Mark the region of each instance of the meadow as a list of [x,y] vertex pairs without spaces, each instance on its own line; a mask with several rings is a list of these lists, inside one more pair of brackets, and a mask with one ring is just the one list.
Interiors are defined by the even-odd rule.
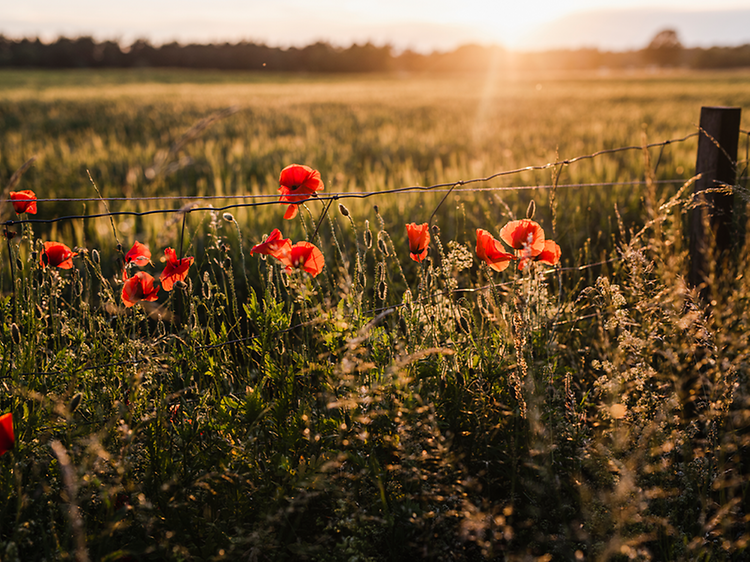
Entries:
[[[32,157],[36,159],[1,197],[6,236],[0,251],[0,388],[0,414],[12,412],[15,446],[0,457],[0,560],[663,560],[747,560],[750,537],[750,396],[748,392],[750,281],[745,273],[748,136],[744,123],[735,186],[736,241],[729,256],[713,256],[711,303],[685,281],[689,265],[686,225],[691,208],[699,113],[702,105],[750,106],[750,72],[583,73],[314,75],[137,69],[130,71],[0,71],[0,186]],[[562,254],[555,266],[531,260],[498,271],[477,253],[477,228],[501,240],[504,226],[531,216]],[[293,163],[317,169],[325,188],[300,204],[298,216],[286,221],[278,192],[281,171]],[[320,272],[253,250],[276,228],[293,242],[315,244],[326,263]],[[38,213],[17,215],[7,198],[17,190],[34,190]],[[167,290],[168,247],[180,258],[193,257],[184,277]],[[426,259],[408,238],[409,223],[429,225]],[[44,249],[53,240],[75,251],[69,270]],[[153,293],[126,284],[150,274],[162,288]],[[151,251],[142,261],[129,252],[137,240]]]

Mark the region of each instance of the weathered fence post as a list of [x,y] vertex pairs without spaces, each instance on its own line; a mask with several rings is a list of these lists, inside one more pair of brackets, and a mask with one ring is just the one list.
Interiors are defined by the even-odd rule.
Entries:
[[[696,174],[701,174],[701,178],[694,184],[694,193],[697,206],[693,211],[690,226],[690,243],[691,265],[689,279],[691,286],[698,287],[706,283],[709,270],[708,263],[709,236],[713,238],[716,257],[721,259],[722,254],[731,247],[732,239],[731,235],[733,195],[710,190],[719,188],[723,185],[734,185],[736,178],[736,165],[740,126],[741,107],[701,107],[699,139],[696,166]],[[703,290],[704,295],[710,294],[710,288],[704,285]],[[706,231],[706,225],[711,229]]]

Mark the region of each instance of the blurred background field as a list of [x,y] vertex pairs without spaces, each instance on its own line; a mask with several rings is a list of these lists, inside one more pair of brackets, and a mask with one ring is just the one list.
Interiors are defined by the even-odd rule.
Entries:
[[[743,237],[746,208],[747,125],[742,125],[736,186],[736,240],[715,281],[710,305],[684,280],[689,264],[685,235],[701,105],[750,106],[750,73],[678,71],[599,73],[308,75],[138,69],[132,70],[0,71],[0,184],[34,155],[16,189],[32,189],[40,199],[93,199],[39,202],[38,222],[8,225],[19,235],[3,244],[1,255],[0,412],[13,412],[16,447],[0,459],[0,559],[5,560],[667,560],[746,560],[750,511],[749,279],[744,270],[750,250]],[[313,240],[325,254],[326,268],[318,277],[284,273],[278,264],[248,252],[275,227],[294,241],[311,239],[325,204],[311,199],[296,220],[281,221],[284,205],[251,205],[276,200],[280,170],[293,162],[319,169],[327,194],[339,194]],[[536,219],[563,250],[560,267],[494,273],[475,258],[476,228],[497,234],[509,220],[525,217],[533,199]],[[122,254],[137,240],[151,247],[154,274],[166,246],[196,258],[185,282],[151,306],[122,307]],[[436,209],[428,261],[410,260],[405,224],[428,222]],[[79,251],[70,272],[39,265],[42,240],[58,240]],[[176,213],[46,221],[67,216],[103,213],[124,211],[182,210]],[[556,162],[561,164],[458,186],[439,204],[454,183]],[[436,184],[442,189],[354,198],[349,195]],[[629,146],[633,148],[566,163],[577,157]],[[3,220],[16,220],[12,207],[4,204]]]

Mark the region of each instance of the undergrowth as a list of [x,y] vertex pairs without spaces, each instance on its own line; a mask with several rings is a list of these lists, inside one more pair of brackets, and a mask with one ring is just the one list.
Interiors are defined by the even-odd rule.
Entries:
[[403,233],[388,232],[379,213],[360,226],[347,210],[327,217],[326,268],[320,276],[288,271],[271,259],[230,251],[239,231],[231,215],[208,217],[204,239],[192,238],[184,253],[203,245],[193,271],[160,302],[122,307],[120,277],[103,275],[99,250],[79,248],[71,271],[42,266],[43,247],[28,224],[7,246],[15,286],[2,300],[2,410],[14,413],[16,447],[0,461],[0,557],[4,560],[60,559],[133,560],[362,560],[453,559],[741,560],[746,555],[748,510],[747,306],[750,288],[740,266],[713,272],[711,305],[683,280],[688,266],[681,225],[690,202],[683,190],[651,210],[651,220],[637,233],[622,225],[611,271],[588,286],[571,287],[562,270],[536,266],[496,273],[474,259],[473,240],[443,240],[435,224],[429,256],[420,264],[404,260]]

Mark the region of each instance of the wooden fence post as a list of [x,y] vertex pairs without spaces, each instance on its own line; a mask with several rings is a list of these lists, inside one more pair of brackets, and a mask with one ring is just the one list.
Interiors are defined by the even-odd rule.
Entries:
[[[731,235],[733,198],[731,193],[710,192],[704,193],[707,189],[720,188],[723,184],[734,185],[736,180],[736,165],[740,126],[741,107],[701,107],[699,139],[696,166],[696,174],[703,176],[694,184],[694,193],[697,206],[693,211],[690,224],[690,243],[691,265],[689,279],[691,286],[698,287],[706,283],[708,271],[707,255],[710,245],[708,236],[714,239],[715,254],[718,260],[731,247],[732,241]],[[710,292],[710,287],[703,285],[703,293],[707,296]],[[710,227],[710,232],[706,231],[705,225]]]

